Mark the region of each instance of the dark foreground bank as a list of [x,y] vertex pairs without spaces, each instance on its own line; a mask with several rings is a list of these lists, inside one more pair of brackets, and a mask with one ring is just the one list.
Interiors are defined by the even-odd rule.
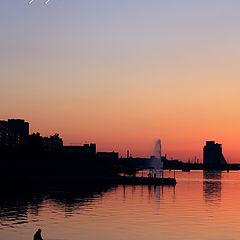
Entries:
[[53,182],[77,183],[86,184],[90,183],[97,184],[106,184],[139,185],[176,185],[176,179],[174,178],[164,178],[142,177],[120,176],[6,176],[0,178],[1,183],[28,182],[41,182],[42,184],[55,183]]

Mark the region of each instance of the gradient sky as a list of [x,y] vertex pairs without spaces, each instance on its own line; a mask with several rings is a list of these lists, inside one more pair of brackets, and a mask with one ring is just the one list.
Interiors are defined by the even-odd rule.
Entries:
[[39,131],[44,136],[59,132],[65,144],[81,144],[87,142],[97,142],[98,151],[119,151],[124,157],[128,148],[136,156],[148,156],[152,153],[155,139],[162,138],[164,152],[170,157],[186,161],[196,156],[202,159],[202,149],[206,140],[215,140],[223,145],[223,151],[229,163],[240,162],[240,70],[239,66],[240,58],[240,0],[172,0],[51,0],[47,6],[43,0],[36,0],[29,6],[27,0],[0,0],[0,101],[0,119],[23,118],[30,122],[31,132]]

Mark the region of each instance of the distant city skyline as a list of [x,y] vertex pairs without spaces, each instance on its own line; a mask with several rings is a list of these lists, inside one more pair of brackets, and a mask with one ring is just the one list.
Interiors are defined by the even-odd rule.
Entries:
[[149,156],[154,150],[154,142],[161,137],[162,143],[162,152],[173,158],[185,161],[195,156],[203,161],[202,149],[206,141],[213,140],[222,144],[224,156],[229,163],[240,162],[240,143],[238,139],[240,134],[240,111],[239,107],[240,97],[239,42],[240,2],[232,0],[192,1],[188,0],[176,1],[147,0],[97,1],[52,0],[45,6],[44,1],[36,0],[30,5],[28,0],[3,0],[0,4],[1,27],[0,60],[0,106],[1,112],[0,119],[23,118],[31,123],[30,132],[39,132],[44,136],[49,136],[58,131],[66,144],[96,142],[101,151],[113,149],[125,156],[128,149],[135,156]]
[[[65,145],[63,139],[59,137],[59,133],[55,133],[50,136],[41,136],[41,132],[34,132],[30,133],[30,124],[24,119],[7,119],[3,120],[0,120],[0,147],[3,151],[9,149],[15,150],[19,147],[24,149],[31,145],[31,143],[35,143],[37,138],[39,143],[38,148],[45,152],[56,152],[66,150],[69,152],[73,152],[78,153],[83,151],[88,153],[91,152],[95,155],[97,152],[96,143],[91,143],[84,141],[86,143],[73,143]],[[215,141],[207,141],[203,149],[203,165],[211,167],[218,167],[227,164],[222,152],[222,145],[218,143],[215,144]],[[173,157],[167,157],[167,153],[162,154],[162,148],[161,139],[157,139],[154,144],[154,148],[153,153],[150,153],[148,157],[153,160],[157,160],[156,164],[164,158],[166,160],[175,160],[172,162],[181,161],[180,159],[173,159]],[[107,158],[114,156],[113,158],[119,159],[119,154],[113,150],[109,152],[104,152],[98,151],[98,154],[103,157],[103,156],[107,156]],[[137,157],[138,160],[140,156],[134,156],[129,149],[121,154],[121,158],[133,159]],[[201,163],[200,159],[195,156],[188,159],[188,163],[193,163],[197,164]],[[158,165],[157,169],[158,168],[163,168]]]

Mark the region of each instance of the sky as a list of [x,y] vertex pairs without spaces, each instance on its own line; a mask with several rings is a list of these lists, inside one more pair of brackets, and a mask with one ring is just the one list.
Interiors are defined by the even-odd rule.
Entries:
[[170,158],[186,161],[195,157],[202,159],[202,150],[206,140],[214,140],[223,144],[223,153],[230,163],[240,162],[240,104],[240,70],[239,66],[240,56],[239,44],[240,40],[240,0],[171,0],[50,0],[49,4],[44,4],[44,0],[35,0],[30,6],[27,0],[0,0],[0,119],[23,118],[30,123],[30,132],[39,132],[45,137],[59,132],[66,145],[76,145],[96,141],[98,151],[119,151],[120,155],[125,156],[128,149],[135,156],[147,157],[153,153],[154,143],[159,137],[162,141],[162,151]]

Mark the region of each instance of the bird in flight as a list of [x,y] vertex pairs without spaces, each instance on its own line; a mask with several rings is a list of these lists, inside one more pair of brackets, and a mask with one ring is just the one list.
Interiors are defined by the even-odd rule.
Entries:
[[[28,3],[29,5],[33,3],[34,1],[35,0],[30,0]],[[43,3],[47,4],[51,1],[49,0],[45,0],[45,2]]]

